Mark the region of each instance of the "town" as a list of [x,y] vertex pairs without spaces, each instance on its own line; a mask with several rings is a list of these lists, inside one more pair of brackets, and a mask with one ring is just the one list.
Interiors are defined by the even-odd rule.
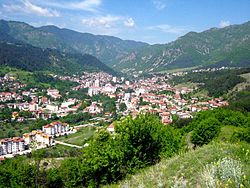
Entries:
[[[53,117],[59,118],[66,117],[71,114],[86,113],[90,115],[94,121],[104,120],[111,123],[107,129],[113,134],[114,130],[112,122],[118,117],[130,115],[133,117],[140,113],[151,113],[158,114],[163,124],[167,125],[171,123],[175,117],[184,118],[193,118],[193,113],[201,111],[228,105],[228,103],[221,98],[202,98],[191,96],[197,87],[189,88],[185,86],[177,88],[169,84],[168,80],[174,75],[181,75],[186,73],[176,73],[164,75],[156,75],[145,78],[138,78],[128,79],[124,77],[119,77],[113,76],[104,72],[95,72],[89,73],[85,72],[79,76],[63,76],[53,75],[54,79],[65,80],[77,83],[77,86],[70,88],[69,91],[78,92],[79,95],[87,95],[82,99],[71,97],[69,92],[62,95],[58,89],[52,88],[45,89],[33,88],[25,89],[26,85],[17,80],[14,76],[8,74],[0,78],[1,89],[6,91],[0,92],[0,109],[7,108],[12,109],[11,119],[7,119],[1,118],[1,125],[8,121],[15,121],[21,123],[27,119],[31,121],[38,119],[50,119]],[[64,136],[70,134],[74,134],[77,130],[71,125],[59,121],[55,121],[42,126],[42,129],[24,133],[19,137],[4,138],[0,140],[0,155],[4,157],[12,157],[16,154],[24,154],[34,149],[38,149],[55,145],[54,137]],[[98,99],[104,97],[109,98],[110,102],[106,104],[101,100]],[[209,71],[207,70],[196,70],[199,71]]]

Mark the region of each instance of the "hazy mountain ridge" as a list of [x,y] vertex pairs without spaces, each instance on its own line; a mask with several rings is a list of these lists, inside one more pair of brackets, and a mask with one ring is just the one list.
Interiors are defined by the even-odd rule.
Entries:
[[56,49],[60,51],[74,53],[89,54],[95,56],[103,62],[107,64],[113,64],[117,62],[120,58],[128,54],[132,50],[149,44],[128,40],[122,40],[116,37],[100,35],[95,35],[88,33],[82,33],[67,29],[61,29],[55,26],[45,26],[38,28],[34,27],[22,22],[10,21],[0,20],[0,30],[2,30],[4,38],[7,36],[19,41],[27,43],[37,47],[45,48],[49,48]]
[[3,41],[17,41],[27,43],[44,49],[49,48],[58,50],[64,52],[87,54],[94,55],[103,62],[119,71],[126,72],[153,72],[164,71],[170,69],[194,67],[221,66],[240,66],[245,67],[250,65],[250,22],[238,25],[233,25],[223,28],[213,28],[199,33],[195,32],[190,32],[174,41],[166,44],[161,44],[149,45],[145,43],[139,42],[122,40],[111,36],[95,35],[87,33],[82,33],[67,29],[61,29],[55,26],[45,26],[38,28],[33,27],[25,23],[0,20],[0,39]]
[[159,44],[145,47],[131,53],[120,61],[116,66],[117,69],[125,70],[125,72],[133,70],[139,71],[140,70],[148,72],[153,71],[159,71],[174,68],[184,68],[196,66],[203,66],[219,64],[229,66],[250,66],[250,22],[239,25],[234,25],[219,29],[220,28],[213,28],[200,33],[190,32],[187,34],[168,44]]

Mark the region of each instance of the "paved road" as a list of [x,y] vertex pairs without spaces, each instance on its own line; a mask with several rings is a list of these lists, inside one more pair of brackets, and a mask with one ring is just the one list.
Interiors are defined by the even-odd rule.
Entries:
[[78,148],[82,148],[82,146],[72,145],[74,144],[69,144],[64,142],[58,141],[55,140],[55,143],[58,144],[65,145],[66,146]]

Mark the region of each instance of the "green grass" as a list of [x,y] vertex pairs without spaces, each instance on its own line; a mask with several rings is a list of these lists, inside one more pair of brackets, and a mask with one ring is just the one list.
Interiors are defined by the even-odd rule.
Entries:
[[228,125],[229,126],[223,126],[221,129],[221,131],[217,138],[214,140],[217,141],[230,142],[232,136],[234,132],[240,132],[244,130],[246,128],[232,126]]
[[225,157],[229,157],[238,161],[242,164],[243,171],[245,175],[248,179],[244,181],[245,187],[250,187],[250,155],[249,151],[250,149],[250,145],[245,143],[236,144],[224,143],[213,143],[191,151],[176,156],[169,159],[164,159],[159,163],[155,165],[142,170],[136,174],[117,184],[105,186],[113,188],[122,187],[131,187],[129,188],[138,187],[170,187],[174,185],[177,181],[181,182],[185,182],[186,186],[191,188],[196,187],[206,187],[201,179],[201,175],[206,165],[215,162]]
[[247,73],[239,75],[245,79],[245,81],[243,82],[238,84],[233,88],[229,94],[231,94],[231,92],[237,91],[241,91],[246,89],[246,88],[250,86],[250,73]]
[[77,132],[73,134],[70,134],[70,135],[57,138],[56,140],[71,144],[77,145],[79,146],[83,146],[89,138],[93,136],[95,132],[95,128],[91,127],[86,127],[88,128],[83,128],[81,129]]
[[194,66],[192,67],[182,68],[174,69],[170,69],[162,71],[157,71],[153,73],[168,73],[183,72],[188,71],[199,68],[199,66]]
[[187,87],[191,89],[195,88],[199,85],[197,83],[189,82],[184,82],[186,83],[181,83],[174,86],[178,89],[181,89],[183,87]]
[[[58,158],[73,157],[80,156],[82,153],[82,149],[75,148],[63,145],[58,144],[56,145],[51,147],[38,150],[34,151],[34,153],[39,152],[37,153],[42,153],[42,158]],[[33,158],[32,156],[31,158]]]

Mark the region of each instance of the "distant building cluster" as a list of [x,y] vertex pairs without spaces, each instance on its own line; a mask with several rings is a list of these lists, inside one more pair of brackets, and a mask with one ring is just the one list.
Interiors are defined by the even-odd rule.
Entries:
[[70,133],[70,129],[68,124],[64,123],[62,123],[58,121],[59,122],[54,122],[50,124],[42,126],[42,130],[33,130],[32,132],[28,133],[24,133],[22,137],[7,138],[0,140],[0,155],[15,154],[21,154],[26,150],[30,148],[41,148],[51,146],[55,143],[53,139],[55,136],[59,136],[66,135]]

